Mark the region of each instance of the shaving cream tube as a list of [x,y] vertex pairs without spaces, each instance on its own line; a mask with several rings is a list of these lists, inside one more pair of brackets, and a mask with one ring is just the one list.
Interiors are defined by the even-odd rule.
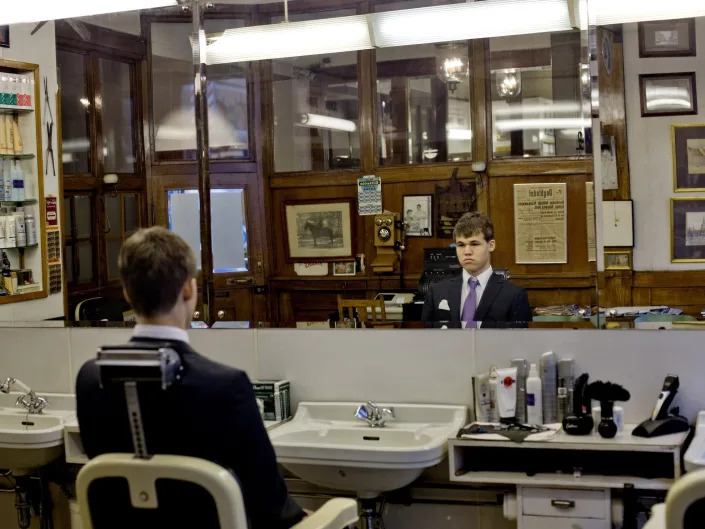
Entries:
[[511,367],[509,368],[496,369],[497,377],[497,394],[499,414],[500,421],[505,421],[515,419],[516,415],[517,375],[517,367]]
[[473,377],[473,383],[475,403],[475,414],[477,422],[489,422],[491,406],[489,382],[489,373],[484,373]]

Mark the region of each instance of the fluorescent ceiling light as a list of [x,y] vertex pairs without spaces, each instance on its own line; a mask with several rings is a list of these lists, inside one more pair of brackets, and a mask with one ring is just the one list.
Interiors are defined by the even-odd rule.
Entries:
[[537,118],[535,119],[502,120],[495,123],[495,129],[502,132],[521,130],[548,129],[579,129],[591,127],[591,119],[575,118]]
[[313,128],[319,128],[349,132],[353,132],[357,130],[357,127],[354,121],[322,115],[307,113],[302,113],[299,117],[299,121],[296,125]]
[[18,1],[2,0],[3,3],[8,3],[0,11],[0,24],[6,25],[87,16],[118,12],[138,10],[177,5],[177,0],[62,0],[40,0]]
[[575,2],[570,0],[488,0],[480,2],[465,3],[377,13],[371,16],[375,45],[379,47],[387,47],[461,40],[571,30],[576,24]]
[[705,0],[589,0],[588,11],[591,24],[600,25],[646,21],[675,19],[705,16]]
[[324,53],[338,53],[373,48],[366,14],[351,16],[299,22],[274,24],[231,29],[217,35],[209,35],[209,43],[207,47],[207,64],[215,64],[316,55]]

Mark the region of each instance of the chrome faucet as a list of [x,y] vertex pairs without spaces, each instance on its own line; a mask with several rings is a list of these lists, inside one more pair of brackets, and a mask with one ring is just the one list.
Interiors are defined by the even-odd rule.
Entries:
[[368,400],[367,405],[363,404],[358,407],[355,413],[356,418],[366,421],[369,427],[373,428],[378,427],[384,427],[387,419],[390,418],[394,419],[395,417],[394,409],[392,407],[388,408],[380,408],[372,402]]
[[12,386],[17,385],[21,390],[26,392],[26,394],[19,396],[16,401],[16,405],[22,405],[29,413],[34,414],[42,413],[43,409],[49,404],[45,398],[37,396],[35,392],[28,386],[20,380],[11,377],[7,377],[4,382],[0,383],[0,392],[7,394],[9,394]]

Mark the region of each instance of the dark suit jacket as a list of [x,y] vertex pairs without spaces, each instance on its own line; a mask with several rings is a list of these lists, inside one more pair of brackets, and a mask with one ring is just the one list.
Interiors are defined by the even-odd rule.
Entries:
[[[503,328],[516,327],[527,327],[532,318],[526,291],[501,277],[493,273],[489,280],[481,297],[474,319],[481,322],[482,328],[499,327]],[[461,328],[460,309],[463,275],[460,275],[432,285],[425,299],[422,315],[422,320],[426,322],[427,327],[439,327],[446,324],[449,328]],[[439,305],[444,298],[448,302],[449,310],[439,309]]]
[[[275,454],[259,412],[251,382],[244,372],[209,360],[195,352],[188,344],[178,341],[167,342],[181,357],[184,370],[182,380],[168,390],[138,388],[148,453],[186,455],[213,461],[232,471],[240,483],[251,529],[289,528],[303,518],[304,512],[289,495],[284,481],[278,470]],[[134,452],[127,413],[123,386],[100,388],[98,369],[93,359],[82,366],[77,379],[77,412],[81,437],[88,457],[111,452]],[[157,342],[140,337],[139,342]]]

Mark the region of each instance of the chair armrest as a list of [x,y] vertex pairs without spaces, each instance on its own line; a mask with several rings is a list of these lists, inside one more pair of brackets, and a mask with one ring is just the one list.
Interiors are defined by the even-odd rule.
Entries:
[[328,501],[320,508],[291,528],[294,529],[343,529],[355,523],[359,520],[358,507],[357,503],[354,499],[339,498],[335,498]]

